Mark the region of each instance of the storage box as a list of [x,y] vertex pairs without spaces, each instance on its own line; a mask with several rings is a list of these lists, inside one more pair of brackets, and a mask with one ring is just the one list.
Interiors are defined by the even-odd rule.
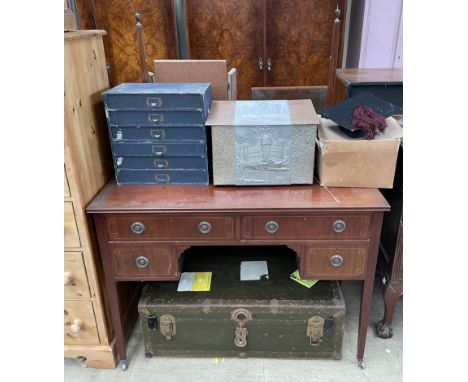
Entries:
[[272,185],[309,184],[313,183],[314,149],[317,127],[319,119],[310,100],[274,100],[270,101],[213,101],[211,110],[205,125],[212,127],[213,181],[215,185]]
[[118,184],[208,184],[209,180],[205,124],[212,97],[210,83],[128,83],[119,85],[103,93],[114,164],[116,179]]
[[[289,278],[297,268],[296,255],[284,247],[197,247],[186,252],[183,272],[211,272],[210,291],[188,291],[178,292],[178,282],[164,282],[146,284],[138,307],[146,357],[154,356],[255,357],[308,358],[324,358],[339,359],[341,355],[345,309],[345,302],[337,282],[320,281],[310,289]],[[268,276],[256,281],[241,281],[241,263],[247,261],[267,261]]]
[[400,141],[403,135],[403,130],[392,117],[386,119],[388,126],[384,134],[377,135],[374,140],[351,138],[341,131],[340,127],[330,120],[322,118],[318,129],[317,148],[317,171],[321,186],[346,187],[387,188],[392,188],[395,173],[396,163]]

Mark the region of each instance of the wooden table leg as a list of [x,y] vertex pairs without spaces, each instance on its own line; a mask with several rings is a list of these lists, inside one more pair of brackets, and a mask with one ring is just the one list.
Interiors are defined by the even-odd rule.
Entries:
[[374,282],[373,278],[372,280],[366,279],[363,284],[361,299],[360,311],[358,333],[358,337],[357,358],[359,366],[364,369],[365,365],[363,359],[365,347],[368,322],[368,316],[370,308],[372,296]]
[[123,371],[127,369],[128,363],[126,352],[126,344],[124,331],[124,327],[121,316],[121,305],[117,288],[118,284],[113,278],[112,273],[112,260],[110,257],[110,251],[107,242],[102,239],[106,237],[105,225],[104,222],[100,216],[94,216],[96,228],[98,232],[98,238],[103,266],[105,271],[104,273],[105,287],[107,294],[112,324],[114,331],[116,343],[117,354],[120,360],[120,365]]
[[378,337],[386,339],[393,337],[393,332],[392,323],[393,315],[396,303],[399,297],[401,297],[403,293],[403,289],[401,283],[396,283],[390,282],[386,288],[384,293],[384,297],[385,311],[383,320],[379,321],[376,325],[376,329]]
[[362,290],[360,310],[358,333],[357,358],[359,367],[365,369],[365,364],[363,360],[364,352],[365,348],[368,323],[368,314],[369,314],[372,297],[379,247],[380,237],[383,219],[383,212],[381,213],[375,213],[373,217],[372,226],[372,241],[369,248],[369,257],[367,263],[366,277],[365,277]]

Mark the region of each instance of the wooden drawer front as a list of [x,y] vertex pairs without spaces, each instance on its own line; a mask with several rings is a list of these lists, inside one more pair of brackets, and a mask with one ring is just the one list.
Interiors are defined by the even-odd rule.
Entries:
[[99,339],[94,314],[93,306],[91,302],[87,301],[64,301],[64,343],[68,345],[76,344],[77,345],[95,345],[99,344]]
[[[167,240],[171,239],[182,240],[224,240],[233,239],[235,232],[235,217],[192,216],[170,217],[159,217],[140,215],[127,216],[109,217],[107,220],[107,228],[110,240]],[[142,233],[135,233],[132,228],[137,231]]]
[[[304,264],[302,269],[304,278],[327,279],[336,279],[352,277],[363,277],[365,273],[365,268],[367,257],[367,247],[338,247],[320,247],[315,248],[307,247],[305,251],[305,257],[300,262]],[[334,260],[338,262],[342,261],[341,265],[335,266],[331,264],[334,256],[340,256]]]
[[68,299],[85,298],[89,298],[90,296],[86,272],[81,252],[66,252],[64,258],[64,297]]
[[[243,220],[243,235],[245,239],[254,239],[281,240],[285,239],[298,240],[325,239],[366,239],[369,237],[370,221],[370,215],[323,215],[283,216],[272,216],[246,216]],[[340,228],[340,222],[344,222],[345,226],[343,232],[335,232],[334,227]]]
[[74,210],[72,202],[64,202],[64,244],[65,248],[78,248],[81,246],[80,241],[77,225],[76,223]]
[[111,255],[113,259],[114,272],[117,277],[131,277],[135,276],[159,278],[164,279],[178,279],[178,268],[177,259],[175,255],[175,248],[158,247],[153,244],[144,244],[146,245],[122,246],[124,245],[115,246],[111,246]]
[[71,196],[70,192],[69,185],[66,172],[64,168],[64,197],[66,198]]

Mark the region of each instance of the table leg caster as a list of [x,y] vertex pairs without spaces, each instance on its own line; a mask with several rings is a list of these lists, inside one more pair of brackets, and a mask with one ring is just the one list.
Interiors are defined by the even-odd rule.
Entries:
[[128,366],[128,360],[126,359],[122,360],[120,362],[120,367],[121,367],[123,371],[127,370]]
[[363,360],[358,360],[358,365],[361,369],[365,369],[366,367],[366,366]]

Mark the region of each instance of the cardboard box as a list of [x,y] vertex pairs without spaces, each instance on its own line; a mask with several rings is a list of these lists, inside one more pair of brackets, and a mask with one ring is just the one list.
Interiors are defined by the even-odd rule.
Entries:
[[387,121],[388,126],[384,134],[377,135],[374,140],[370,140],[351,138],[344,133],[334,122],[328,119],[321,118],[318,130],[317,147],[317,171],[321,186],[379,188],[392,188],[394,179],[398,151],[403,134],[403,130],[391,116]]
[[213,181],[214,185],[274,185],[307,184],[313,184],[315,144],[317,128],[319,119],[310,100],[274,100],[269,101],[213,101],[206,125],[211,126],[212,139]]

